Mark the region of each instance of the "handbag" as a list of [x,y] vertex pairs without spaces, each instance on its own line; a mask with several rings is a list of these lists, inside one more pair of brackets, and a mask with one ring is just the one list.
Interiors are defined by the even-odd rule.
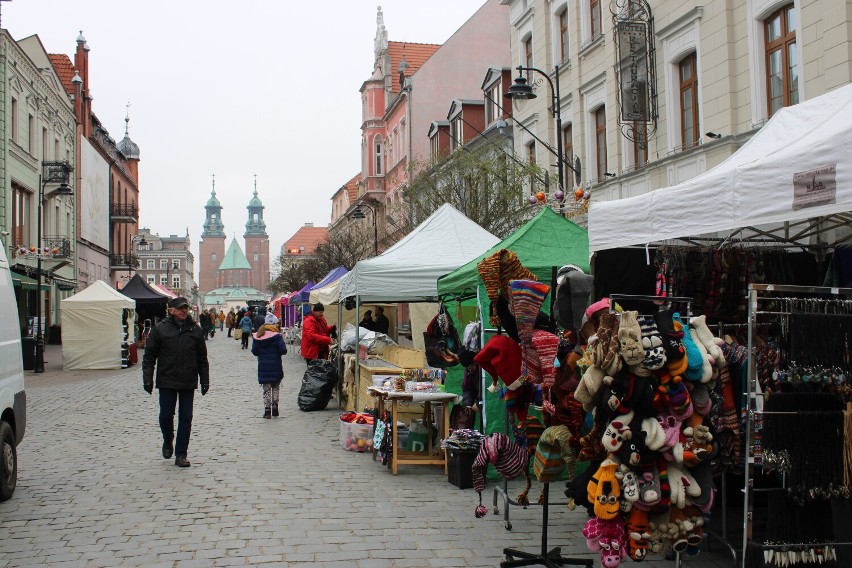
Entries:
[[243,332],[241,328],[236,328],[233,333],[233,336],[235,340],[240,340],[242,337]]
[[470,407],[464,406],[460,404],[455,404],[452,409],[450,415],[450,430],[453,431],[463,429],[473,429],[475,424],[476,416],[476,412]]

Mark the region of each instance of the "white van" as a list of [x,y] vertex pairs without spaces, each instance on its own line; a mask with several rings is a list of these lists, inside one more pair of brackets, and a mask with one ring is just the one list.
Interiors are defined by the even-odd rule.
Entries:
[[26,398],[24,380],[22,351],[18,312],[5,244],[0,239],[0,501],[8,500],[15,490],[17,479],[17,447],[24,435],[26,423]]

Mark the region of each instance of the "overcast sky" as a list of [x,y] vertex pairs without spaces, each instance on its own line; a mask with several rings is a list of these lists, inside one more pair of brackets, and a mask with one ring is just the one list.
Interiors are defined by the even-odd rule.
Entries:
[[213,173],[222,207],[227,240],[235,234],[241,246],[255,175],[273,252],[306,221],[322,227],[329,224],[332,194],[360,170],[360,86],[372,72],[377,4],[381,4],[390,41],[443,43],[486,1],[480,0],[381,1],[341,0],[310,2],[287,0],[187,0],[122,2],[113,0],[15,0],[1,3],[3,25],[16,40],[38,34],[48,53],[64,53],[73,58],[80,29],[89,44],[90,88],[95,113],[117,143],[124,137],[126,105],[130,100],[130,138],[140,146],[140,225],[162,235],[183,235],[188,228],[196,256]]

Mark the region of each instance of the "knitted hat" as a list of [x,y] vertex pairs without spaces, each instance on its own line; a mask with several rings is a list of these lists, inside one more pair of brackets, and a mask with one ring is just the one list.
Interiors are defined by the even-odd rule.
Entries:
[[556,358],[560,339],[555,335],[547,331],[535,329],[532,333],[529,347],[523,347],[522,352],[523,369],[533,383],[540,384],[546,387],[552,386],[555,382],[555,371],[554,362]]
[[666,362],[666,355],[662,340],[656,324],[655,319],[651,316],[643,315],[638,318],[642,335],[642,345],[645,355],[642,365],[645,369],[652,370],[657,370],[663,367]]
[[555,318],[562,328],[575,331],[581,327],[585,308],[592,290],[593,276],[585,274],[581,268],[572,264],[561,267],[557,275],[557,286],[555,294],[556,299],[554,313]]
[[686,355],[686,350],[683,339],[685,333],[681,322],[672,320],[672,328],[674,331],[666,335],[668,339],[664,341],[664,346],[673,343],[678,346],[677,356],[673,359],[669,357],[666,365],[668,373],[672,375],[678,375],[682,376],[686,371],[688,363],[688,359]]
[[545,482],[558,481],[565,471],[567,462],[572,461],[572,465],[576,465],[576,455],[568,444],[571,434],[567,427],[563,425],[547,428],[542,434],[535,451],[533,470],[536,477],[539,481]]
[[703,374],[703,368],[705,359],[700,350],[690,335],[686,330],[687,328],[681,320],[679,312],[673,315],[673,321],[681,325],[685,332],[683,339],[683,343],[685,348],[687,361],[687,369],[683,374],[685,378],[696,381],[700,380]]
[[491,337],[480,352],[473,358],[475,362],[492,377],[492,384],[488,389],[491,393],[496,392],[498,378],[508,385],[513,383],[521,376],[521,350],[519,344],[505,335],[496,335]]
[[540,308],[550,289],[549,285],[532,280],[513,280],[509,282],[511,305],[511,309],[516,321],[518,329],[518,334],[522,344],[529,343]]
[[596,340],[590,342],[589,346],[592,350],[592,360],[603,370],[610,375],[616,374],[621,369],[621,359],[618,354],[619,350],[618,334],[619,326],[619,319],[618,314],[608,312],[600,315],[600,324],[595,333]]
[[515,442],[526,448],[530,455],[534,453],[537,445],[545,429],[544,425],[539,418],[532,416],[527,416],[524,420],[519,422],[520,426],[513,425],[512,428]]
[[472,475],[473,487],[478,494],[480,503],[476,511],[476,517],[482,517],[488,511],[481,503],[481,494],[485,486],[485,475],[488,465],[493,465],[499,474],[505,479],[510,480],[515,478],[528,469],[529,459],[529,454],[525,449],[509,439],[508,435],[501,433],[495,433],[483,440],[478,453],[472,465]]
[[634,311],[626,311],[621,314],[621,319],[618,331],[619,348],[621,356],[624,361],[628,366],[635,365],[640,365],[644,359],[645,354],[641,344],[641,328],[637,320],[638,312]]
[[[666,356],[669,363],[683,359],[686,354],[682,341],[683,337],[683,329],[681,324],[677,330],[673,320],[673,311],[669,309],[660,311],[655,314],[655,321],[662,340],[666,352]],[[680,373],[671,373],[674,374],[682,374]]]
[[[536,276],[524,267],[515,253],[507,249],[502,249],[477,263],[477,269],[483,281],[489,299],[493,304],[501,292],[509,296],[508,282],[515,279],[537,280]],[[492,315],[490,323],[495,326],[500,326],[499,316]]]
[[689,387],[691,399],[693,404],[694,412],[702,416],[707,416],[712,406],[712,403],[707,385],[702,383],[689,383],[687,386]]
[[532,383],[525,382],[523,376],[515,382],[514,388],[507,388],[503,390],[501,396],[504,397],[506,410],[509,414],[513,414],[520,421],[526,420],[530,404],[533,402],[534,390]]
[[612,460],[608,459],[603,462],[594,475],[587,486],[588,500],[593,503],[595,516],[603,520],[609,520],[618,517],[620,513],[619,499],[620,495],[620,486],[615,475],[618,465]]

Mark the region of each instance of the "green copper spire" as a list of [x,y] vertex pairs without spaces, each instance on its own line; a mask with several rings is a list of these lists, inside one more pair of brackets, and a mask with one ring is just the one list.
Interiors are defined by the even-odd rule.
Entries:
[[256,174],[255,176],[253,196],[247,207],[248,211],[248,220],[246,224],[246,231],[244,236],[260,236],[267,237],[266,229],[266,225],[263,219],[263,211],[265,208],[258,196],[256,184]]
[[213,187],[210,198],[205,206],[206,214],[206,218],[203,227],[202,238],[207,237],[225,237],[224,229],[224,225],[221,219],[222,206],[216,197],[215,186],[215,173],[213,176]]

